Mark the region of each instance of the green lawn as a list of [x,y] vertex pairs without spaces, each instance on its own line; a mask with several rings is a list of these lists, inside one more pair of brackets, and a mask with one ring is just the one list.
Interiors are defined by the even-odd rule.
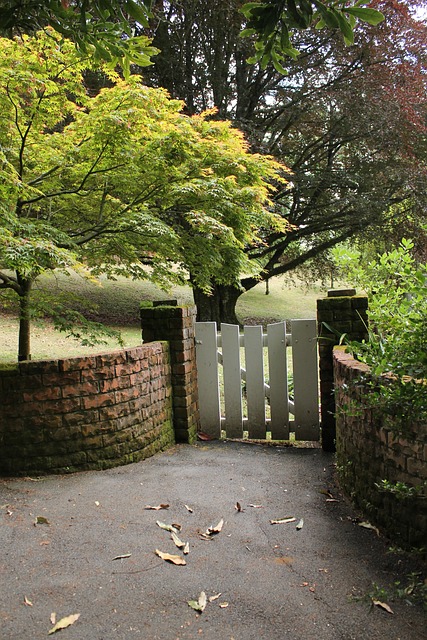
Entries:
[[[87,281],[74,273],[69,276],[50,275],[41,279],[37,286],[42,289],[47,289],[51,292],[57,290],[59,295],[65,292],[71,303],[84,312],[90,307],[90,318],[120,330],[126,346],[133,346],[141,343],[141,332],[139,322],[139,304],[145,300],[158,300],[176,298],[180,304],[191,304],[193,300],[190,287],[176,287],[167,293],[149,283],[121,278],[114,282],[101,277],[99,284]],[[265,294],[265,284],[261,283],[250,291],[242,295],[237,306],[237,315],[241,322],[250,324],[294,318],[314,318],[316,314],[316,299],[326,294],[326,290],[319,286],[308,288],[304,286],[294,286],[290,280],[283,277],[271,279],[269,296]],[[104,345],[98,345],[92,348],[85,347],[63,334],[56,332],[49,321],[34,321],[32,333],[32,359],[51,359],[67,357],[120,348],[112,339]],[[0,331],[1,341],[0,362],[5,363],[16,362],[17,352],[18,324],[16,312],[0,294]],[[73,299],[78,294],[79,300]]]

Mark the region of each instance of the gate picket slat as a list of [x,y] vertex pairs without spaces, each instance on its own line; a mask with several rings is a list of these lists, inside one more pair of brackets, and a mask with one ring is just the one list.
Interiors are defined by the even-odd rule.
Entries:
[[198,386],[200,421],[202,430],[206,433],[214,438],[221,438],[221,418],[217,351],[217,330],[215,322],[207,322],[205,323],[196,323],[196,355]]
[[286,341],[286,322],[267,325],[269,374],[270,396],[271,419],[270,424],[271,437],[273,440],[278,439],[289,440],[289,419],[288,396],[287,364]]
[[[273,440],[288,440],[291,426],[297,440],[319,440],[319,416],[316,320],[291,320],[292,336],[286,336],[286,321],[268,325],[265,335],[260,326],[245,327],[245,333],[241,335],[237,325],[221,324],[221,333],[217,334],[216,323],[196,323],[196,354],[198,373],[200,421],[202,430],[215,438],[221,438],[221,430],[225,428],[227,438],[242,438],[245,429],[251,439],[264,439],[268,429]],[[290,400],[288,392],[288,369],[287,346],[292,343],[292,357],[294,397]],[[248,420],[243,420],[242,391],[242,378],[246,381]],[[264,349],[267,345],[269,383],[264,382]],[[269,395],[271,419],[266,421],[265,393]],[[245,349],[245,369],[241,369],[241,347]],[[223,383],[220,384],[218,360],[223,367]],[[294,421],[289,420],[289,413],[296,417]],[[226,412],[221,416],[221,405]]]
[[243,433],[242,386],[241,380],[240,361],[240,338],[238,325],[221,324],[222,347],[224,382],[225,425],[227,437],[232,438],[243,438]]
[[293,361],[293,372],[295,403],[295,439],[304,441],[319,440],[319,422],[317,348],[316,320],[293,320],[291,324]]
[[244,332],[246,383],[248,421],[248,438],[265,439],[266,435],[265,391],[264,386],[263,343],[262,326],[244,326]]

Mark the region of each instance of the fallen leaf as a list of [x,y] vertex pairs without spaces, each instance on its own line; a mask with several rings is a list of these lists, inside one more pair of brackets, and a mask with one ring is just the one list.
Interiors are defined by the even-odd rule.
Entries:
[[235,508],[237,511],[238,512],[243,512],[244,510],[243,508],[242,510],[241,504],[238,502],[236,502]]
[[124,554],[116,556],[111,560],[113,561],[121,559],[125,559],[131,557],[132,554],[130,553],[126,554]]
[[335,502],[337,503],[341,501],[338,500],[333,498],[327,498],[325,502],[330,502],[328,503]]
[[361,527],[372,530],[376,532],[377,536],[380,536],[380,533],[378,528],[368,522],[365,521],[358,523],[360,527]]
[[209,602],[212,602],[218,599],[219,599],[219,597],[223,594],[219,593],[209,597]]
[[248,507],[257,508],[263,508],[263,505],[253,504],[248,504]]
[[44,540],[39,543],[41,547],[42,546],[46,546],[50,544],[50,541],[48,540]]
[[146,505],[144,508],[144,509],[149,510],[155,510],[168,509],[170,505],[166,503],[162,503],[156,506]]
[[31,607],[33,606],[33,604],[25,595],[24,597],[24,604]]
[[171,537],[174,543],[178,548],[183,549],[186,545],[186,543],[181,540],[176,534],[177,533],[172,532]]
[[186,562],[184,558],[180,556],[162,552],[157,549],[156,548],[155,552],[160,558],[164,560],[172,563],[176,565],[186,565]]
[[215,527],[209,527],[206,532],[207,533],[210,535],[214,535],[222,531],[223,525],[224,525],[224,521],[222,518]]
[[373,599],[372,601],[373,605],[377,606],[383,609],[389,613],[391,614],[395,613],[393,611],[387,603],[384,603],[380,601],[376,600]]
[[294,522],[296,521],[296,518],[291,516],[288,516],[283,518],[274,520],[270,520],[270,524],[282,524]]
[[156,521],[156,523],[160,528],[175,534],[179,532],[180,529],[176,527],[178,526],[176,525],[172,525],[166,524],[162,522],[158,521]]
[[319,492],[329,497],[329,498],[333,498],[334,497],[332,493],[329,490],[325,489],[321,489]]
[[207,598],[206,593],[202,591],[197,601],[193,600],[188,601],[188,605],[192,608],[197,611],[203,612],[205,610],[207,602]]
[[34,522],[34,526],[41,524],[50,525],[50,523],[48,520],[48,519],[43,516],[37,516]]
[[185,508],[191,513],[193,513],[193,509],[189,506],[185,504],[184,503]]
[[223,602],[219,604],[219,607],[222,608],[226,608],[230,605],[229,604],[228,602]]
[[52,612],[50,616],[50,621],[52,625],[55,625],[56,621],[56,613],[54,612]]
[[94,505],[95,504],[97,506],[101,505],[100,504],[99,501],[95,501]]
[[69,616],[65,617],[60,620],[50,629],[48,633],[49,635],[66,628],[73,624],[79,619],[80,615],[80,613],[76,613],[78,614],[73,614]]
[[219,533],[222,529],[224,524],[224,520],[222,518],[216,526],[209,527],[205,532],[200,534],[201,539],[206,539],[211,540],[213,536]]
[[189,542],[187,542],[184,547],[183,552],[185,555],[189,554],[190,550]]
[[215,440],[215,437],[209,435],[201,431],[200,430],[197,434],[197,438],[202,441],[210,441]]
[[304,523],[304,519],[302,517],[297,524],[296,526],[296,530],[301,530],[303,527]]

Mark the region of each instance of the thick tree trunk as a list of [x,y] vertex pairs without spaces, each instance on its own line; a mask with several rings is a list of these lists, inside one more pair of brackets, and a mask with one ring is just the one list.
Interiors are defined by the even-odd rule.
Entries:
[[20,314],[19,331],[18,354],[18,361],[31,360],[30,345],[30,326],[31,322],[30,317],[30,297],[32,281],[18,275],[18,281],[21,289],[20,298]]
[[216,321],[218,326],[222,322],[232,324],[239,324],[236,314],[236,304],[239,297],[244,291],[230,285],[220,285],[214,284],[212,292],[209,296],[198,288],[193,289],[194,300],[197,307],[197,320],[202,322],[209,321]]

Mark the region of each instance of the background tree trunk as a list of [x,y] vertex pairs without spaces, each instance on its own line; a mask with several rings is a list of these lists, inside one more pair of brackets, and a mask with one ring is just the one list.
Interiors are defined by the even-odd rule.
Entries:
[[31,323],[30,314],[30,298],[32,281],[25,278],[17,274],[17,278],[21,289],[19,305],[20,305],[19,337],[18,346],[18,361],[31,360],[30,345],[30,328]]
[[212,293],[209,295],[197,288],[193,289],[194,300],[197,307],[197,320],[202,322],[209,321],[215,321],[219,327],[221,322],[232,324],[239,324],[236,314],[236,304],[239,297],[243,291],[232,285],[222,285],[214,284]]

